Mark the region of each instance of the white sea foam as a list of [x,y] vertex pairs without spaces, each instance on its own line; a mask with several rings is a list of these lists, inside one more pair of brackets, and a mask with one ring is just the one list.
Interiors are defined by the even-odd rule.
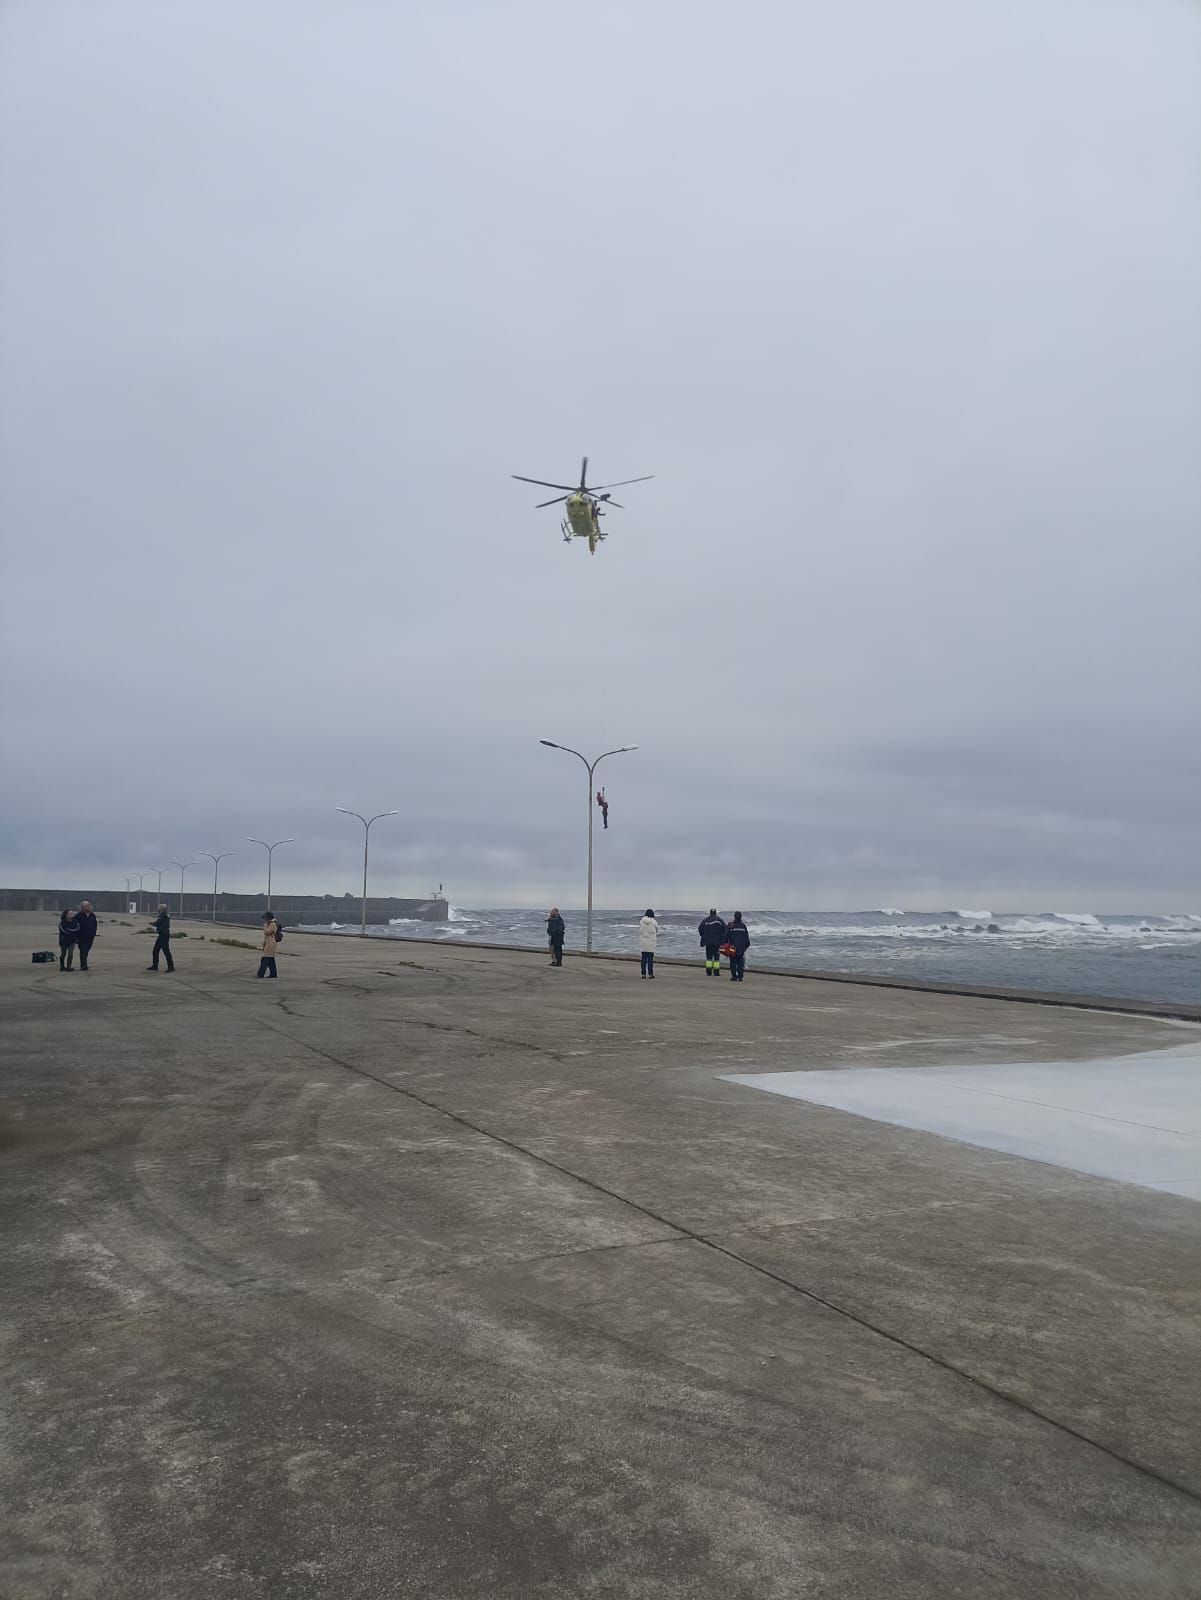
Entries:
[[889,916],[901,916],[906,915],[904,911],[898,908],[885,907],[878,910],[877,914]]
[[[1151,933],[1159,936],[1165,948],[1201,944],[1201,925],[1182,918],[1175,927],[1166,919],[1155,919],[1163,925],[1155,927],[1128,922],[1107,925],[1091,915],[1080,914],[1069,921],[1054,913],[1038,917],[995,918],[981,912],[967,924],[913,920],[912,915],[903,923],[845,923],[748,921],[748,928],[755,941],[777,940],[813,944],[863,939],[906,946],[928,942],[1006,940],[1015,947],[1028,943],[1048,947],[1077,948],[1143,940]],[[986,932],[989,921],[996,932]]]
[[955,914],[962,919],[969,921],[987,922],[992,919],[992,912],[987,910],[957,909]]
[[1051,914],[1060,921],[1083,927],[1102,927],[1103,925],[1096,916],[1086,913],[1072,913],[1056,912]]

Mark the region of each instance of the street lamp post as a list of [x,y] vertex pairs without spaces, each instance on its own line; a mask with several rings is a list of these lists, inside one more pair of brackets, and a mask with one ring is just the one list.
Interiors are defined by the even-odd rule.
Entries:
[[608,756],[637,750],[638,746],[627,746],[604,752],[590,763],[580,752],[552,741],[541,739],[540,743],[547,747],[561,750],[576,756],[586,768],[588,785],[587,884],[586,951],[591,954],[593,946],[592,923],[593,907],[593,781],[596,768]]
[[179,868],[181,876],[179,907],[179,916],[183,918],[184,912],[184,880],[186,869],[199,863],[192,861],[185,863],[178,861],[173,861],[167,864]]
[[224,859],[233,854],[233,852],[227,852],[215,854],[205,851],[199,851],[198,855],[212,860],[214,864],[213,897],[211,919],[215,923],[218,879],[218,868],[220,860]]
[[270,844],[262,840],[247,835],[249,842],[258,843],[267,850],[268,866],[266,904],[267,909],[271,909],[272,859],[274,849],[286,843],[294,842],[294,836]]
[[157,898],[156,905],[162,905],[162,880],[166,867],[158,869],[151,869],[157,872]]
[[138,892],[137,909],[139,915],[143,914],[142,909],[145,877],[149,876],[154,869],[150,869],[136,874],[138,881]]
[[364,824],[365,830],[363,862],[363,884],[362,903],[361,936],[366,937],[367,915],[367,875],[369,832],[373,822],[399,813],[395,810],[375,815],[369,819],[347,808],[337,807],[338,812],[356,817]]
[[127,898],[126,902],[128,905],[128,899],[132,896],[133,890],[132,886],[137,880],[137,874],[125,875],[125,880],[127,887]]

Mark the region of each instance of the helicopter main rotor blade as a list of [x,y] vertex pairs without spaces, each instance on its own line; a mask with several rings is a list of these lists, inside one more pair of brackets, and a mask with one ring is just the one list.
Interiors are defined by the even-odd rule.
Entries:
[[582,460],[581,477],[579,487],[581,491],[585,489],[586,483],[586,476],[588,461],[588,457],[585,455]]
[[643,481],[649,481],[656,475],[647,475],[629,480],[621,480],[615,483],[596,486],[593,486],[593,490],[625,486],[626,485]]
[[562,495],[554,499],[536,505],[534,509],[541,509],[548,506],[561,503],[570,497],[567,495]]
[[602,497],[604,506],[606,507],[613,506],[621,509],[625,509],[621,503],[614,501],[607,495]]
[[568,492],[576,492],[575,485],[564,485],[557,483],[552,483],[545,480],[537,480],[519,475],[510,475],[517,481],[522,481],[540,486],[551,487],[564,490]]

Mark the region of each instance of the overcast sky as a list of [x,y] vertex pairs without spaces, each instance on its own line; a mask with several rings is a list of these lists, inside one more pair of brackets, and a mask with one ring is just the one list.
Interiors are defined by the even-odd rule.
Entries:
[[[426,893],[440,881],[458,905],[582,902],[585,773],[540,736],[587,750],[639,744],[604,768],[612,827],[598,838],[597,903],[835,907],[1201,910],[1201,13],[1178,0],[631,0],[441,0],[7,0],[0,9],[3,802],[0,884],[98,888],[198,849],[239,851],[223,868],[230,888],[260,888],[262,855],[244,836],[297,837],[276,861],[277,888],[339,893],[355,887],[361,832],[333,809],[400,810],[372,833],[377,892]],[[586,450],[601,480],[657,474],[627,492],[595,559],[511,472],[569,482]]]

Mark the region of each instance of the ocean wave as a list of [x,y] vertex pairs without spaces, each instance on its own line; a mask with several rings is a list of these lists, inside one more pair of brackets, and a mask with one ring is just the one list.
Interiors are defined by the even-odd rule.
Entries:
[[988,910],[957,909],[954,914],[965,921],[980,922],[986,923],[992,919],[992,913]]
[[1083,927],[1094,927],[1099,928],[1104,926],[1096,916],[1086,913],[1074,913],[1054,912],[1050,914],[1061,922]]
[[762,943],[775,940],[819,944],[850,940],[905,945],[975,938],[1074,948],[1145,940],[1149,933],[1158,936],[1166,945],[1183,946],[1201,943],[1201,927],[1190,921],[1177,926],[1124,923],[1107,925],[1095,918],[1066,921],[1051,913],[1044,916],[988,919],[986,915],[968,922],[920,922],[908,917],[907,922],[842,924],[791,922],[772,923],[755,919],[747,922],[752,939]]
[[884,908],[879,908],[876,914],[888,916],[904,916],[905,912],[898,908],[886,907]]

